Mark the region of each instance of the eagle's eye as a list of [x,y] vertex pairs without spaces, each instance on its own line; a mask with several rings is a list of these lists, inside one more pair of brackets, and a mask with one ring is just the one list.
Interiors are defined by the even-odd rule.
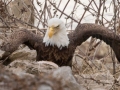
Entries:
[[59,24],[58,26],[55,27],[58,28],[59,28]]

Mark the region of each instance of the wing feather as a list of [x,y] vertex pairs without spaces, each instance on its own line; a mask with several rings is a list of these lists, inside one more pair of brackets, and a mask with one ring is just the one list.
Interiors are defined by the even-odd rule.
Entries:
[[12,52],[11,53],[15,51],[16,49],[17,51],[17,49],[21,44],[25,44],[29,47],[35,49],[37,49],[35,48],[39,45],[37,44],[42,44],[42,37],[35,34],[25,29],[20,30],[16,31],[9,36],[7,42],[4,42],[1,48],[3,50],[8,52]]
[[85,23],[84,24],[80,24],[73,33],[70,33],[69,36],[71,44],[72,45],[75,47],[78,47],[76,46],[80,45],[85,41],[91,36],[104,41],[106,44],[110,45],[110,46],[113,50],[115,53],[118,60],[119,62],[120,60],[120,44],[119,46],[120,40],[120,35],[118,35],[114,32],[107,28],[106,27],[95,24],[91,24]]

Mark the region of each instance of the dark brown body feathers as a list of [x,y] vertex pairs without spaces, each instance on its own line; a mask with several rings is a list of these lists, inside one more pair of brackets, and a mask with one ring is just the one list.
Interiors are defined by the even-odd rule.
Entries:
[[120,36],[115,34],[115,33],[104,27],[99,25],[93,24],[80,24],[72,34],[71,32],[68,36],[70,40],[70,43],[68,47],[63,47],[61,50],[55,46],[45,46],[45,44],[43,42],[43,37],[37,35],[27,30],[20,30],[14,33],[9,37],[9,41],[6,43],[4,45],[1,49],[7,51],[12,52],[16,50],[20,44],[24,43],[25,44],[31,48],[35,49],[37,52],[37,57],[36,59],[37,61],[42,60],[47,60],[52,61],[59,65],[60,66],[68,65],[71,66],[72,58],[75,50],[78,45],[80,45],[90,37],[90,36],[95,37],[102,40],[107,43],[107,44],[111,46],[111,47],[114,51],[119,62],[120,60],[120,45],[119,47],[120,40]]

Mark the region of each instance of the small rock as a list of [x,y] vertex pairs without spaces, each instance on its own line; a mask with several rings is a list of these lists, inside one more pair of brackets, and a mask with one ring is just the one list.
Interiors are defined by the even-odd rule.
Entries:
[[62,85],[63,88],[64,86],[64,89],[62,90],[87,90],[85,89],[79,84],[78,84],[76,80],[72,74],[71,68],[67,66],[62,66],[64,67],[61,67],[55,70],[52,74],[52,76],[58,80],[60,80],[60,81]]

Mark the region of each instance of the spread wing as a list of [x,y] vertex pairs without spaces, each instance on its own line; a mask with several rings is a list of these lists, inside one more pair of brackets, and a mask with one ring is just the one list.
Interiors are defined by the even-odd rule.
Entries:
[[85,41],[91,36],[104,41],[105,43],[106,41],[106,44],[110,45],[110,46],[113,50],[114,51],[116,56],[119,62],[120,60],[120,44],[119,46],[120,40],[120,35],[114,34],[116,33],[103,26],[101,26],[96,24],[92,24],[84,23],[86,24],[82,24],[78,25],[78,26],[74,32],[69,34],[69,36],[71,44],[72,45],[75,47],[79,45],[80,45]]
[[2,50],[9,52],[11,52],[11,53],[15,51],[16,49],[17,51],[17,49],[21,44],[25,44],[29,47],[35,49],[37,49],[35,48],[39,45],[37,44],[42,44],[42,40],[43,38],[42,37],[31,32],[25,29],[20,30],[16,31],[9,36],[6,43],[5,41],[1,47]]

